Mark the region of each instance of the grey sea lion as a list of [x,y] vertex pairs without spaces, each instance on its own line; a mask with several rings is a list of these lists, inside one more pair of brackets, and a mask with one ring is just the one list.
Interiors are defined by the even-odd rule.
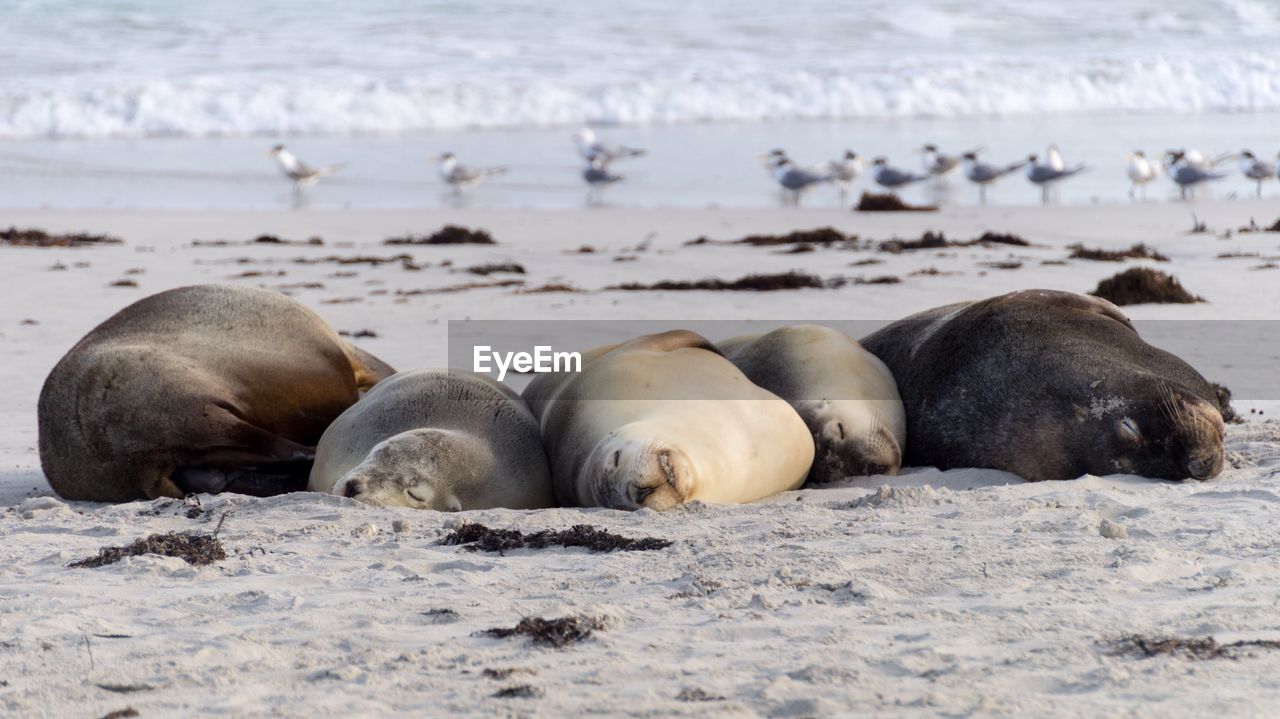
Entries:
[[309,484],[310,490],[343,495],[378,506],[401,506],[449,511],[495,508],[527,509],[554,506],[550,475],[537,421],[518,394],[489,378],[462,370],[421,370],[401,372],[381,382],[331,424],[319,442]]
[[181,497],[190,492],[236,491],[261,495],[303,489],[318,438],[332,420],[358,399],[360,393],[394,371],[383,362],[343,341],[318,315],[294,300],[274,291],[226,285],[197,285],[170,290],[137,301],[93,329],[60,360],[45,380],[38,403],[39,446],[42,466],[53,490],[66,499],[115,502],[162,497]]
[[562,505],[665,509],[693,500],[717,503],[751,502],[802,485],[813,460],[813,442],[802,420],[788,403],[753,383],[706,340],[693,332],[674,330],[583,353],[582,372],[539,376],[522,393],[540,422],[550,462],[556,497]]
[[1070,479],[1086,474],[1129,473],[1164,479],[1209,479],[1221,472],[1224,462],[1224,424],[1216,388],[1183,360],[1144,342],[1126,316],[1112,303],[1093,297],[1049,290],[1029,290],[928,310],[892,324],[863,339],[862,345],[882,359],[894,374],[904,402],[909,442],[904,463],[944,468],[981,467],[1008,470],[1033,481]]
[[783,327],[761,335],[749,335],[718,342],[717,346],[751,381],[790,402],[807,425],[815,441],[816,455],[809,477],[809,482],[825,483],[856,475],[897,474],[906,440],[905,416],[894,378],[885,364],[842,332],[816,324]]

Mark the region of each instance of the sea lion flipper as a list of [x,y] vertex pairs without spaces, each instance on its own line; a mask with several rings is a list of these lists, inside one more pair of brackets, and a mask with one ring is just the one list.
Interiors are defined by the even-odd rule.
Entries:
[[367,391],[379,382],[396,373],[396,370],[386,363],[369,353],[350,343],[344,343],[350,359],[356,378],[358,388],[362,391]]

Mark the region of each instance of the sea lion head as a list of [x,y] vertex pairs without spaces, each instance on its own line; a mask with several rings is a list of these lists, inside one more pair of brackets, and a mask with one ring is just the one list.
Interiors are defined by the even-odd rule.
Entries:
[[335,484],[331,492],[377,506],[395,506],[442,511],[460,511],[463,505],[453,489],[453,483],[464,484],[489,472],[493,464],[493,457],[482,442],[466,434],[441,429],[416,429],[395,435],[374,446],[363,461],[345,474]]
[[815,457],[809,481],[820,483],[835,481],[851,476],[896,475],[901,466],[902,450],[892,432],[876,414],[875,400],[814,400],[801,402],[797,408],[801,416],[805,418],[815,442]]
[[1110,418],[1109,438],[1115,469],[1148,477],[1176,480],[1186,479],[1207,480],[1219,474],[1225,465],[1225,427],[1221,412],[1211,403],[1188,391],[1164,386],[1160,398],[1131,403],[1127,410],[1114,413]]
[[579,494],[587,505],[630,509],[647,508],[663,510],[682,504],[689,499],[696,482],[696,470],[691,458],[673,442],[665,440],[651,431],[634,424],[621,427],[601,439],[587,456],[577,474]]

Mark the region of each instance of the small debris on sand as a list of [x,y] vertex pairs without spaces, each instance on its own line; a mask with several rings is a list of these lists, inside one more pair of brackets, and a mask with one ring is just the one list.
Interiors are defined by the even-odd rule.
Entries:
[[1110,539],[1124,539],[1129,537],[1127,528],[1122,524],[1114,521],[1108,518],[1101,519],[1098,532],[1102,537]]
[[429,236],[409,235],[384,239],[384,245],[446,245],[471,244],[492,245],[497,244],[490,234],[484,230],[475,230],[451,224],[445,226]]
[[481,633],[496,638],[506,638],[514,636],[529,636],[534,643],[557,648],[561,648],[591,637],[594,631],[601,631],[606,627],[601,620],[593,618],[571,616],[550,620],[538,617],[525,617],[513,628],[492,628]]
[[499,690],[492,695],[495,698],[538,698],[544,694],[541,690],[527,684],[507,687]]
[[465,271],[478,275],[485,276],[495,273],[504,273],[525,274],[526,270],[523,266],[517,263],[488,263],[490,264],[479,265],[468,267]]
[[126,557],[153,554],[180,558],[192,565],[199,566],[211,564],[226,559],[227,555],[215,531],[211,534],[192,534],[171,532],[167,533],[150,535],[123,547],[103,547],[96,556],[74,562],[67,566],[73,568],[95,568],[118,562]]
[[593,254],[599,251],[595,247],[588,245],[583,245],[575,249],[567,250],[563,254]]
[[855,211],[866,212],[924,211],[929,212],[938,210],[937,206],[931,205],[912,205],[905,202],[893,193],[876,193],[864,192],[855,208]]
[[903,281],[898,277],[891,275],[884,275],[871,278],[865,278],[859,277],[854,280],[854,284],[865,285],[877,285],[898,284]]
[[1147,658],[1159,656],[1178,656],[1193,660],[1206,660],[1226,658],[1236,659],[1250,649],[1280,649],[1280,641],[1272,640],[1242,640],[1221,645],[1213,636],[1194,638],[1154,637],[1134,634],[1109,642],[1113,655],[1125,655]]
[[139,712],[132,707],[128,707],[110,712],[102,717],[101,719],[127,719],[140,716]]
[[872,265],[883,264],[884,260],[877,258],[867,258],[850,263],[850,266],[856,267],[861,266],[868,266]]
[[516,294],[562,293],[574,293],[583,292],[584,290],[568,284],[554,282],[535,287],[518,289]]
[[353,330],[355,331],[343,330],[338,331],[340,336],[352,338],[376,338],[379,336],[374,330],[365,329]]
[[683,702],[703,702],[724,701],[726,697],[713,695],[700,688],[693,687],[693,688],[686,687],[679,692],[676,696],[677,700]]
[[122,279],[111,282],[108,286],[112,287],[135,288],[139,286],[136,280],[125,278],[127,279]]
[[1022,247],[1031,247],[1031,243],[1018,236],[1010,234],[987,232],[977,238],[966,241],[953,241],[947,240],[944,234],[940,232],[927,231],[916,241],[895,239],[879,243],[877,250],[884,252],[894,254],[911,251],[956,247],[960,248],[977,246],[988,247],[996,245],[1006,245]]
[[1010,260],[1005,261],[979,262],[980,266],[996,269],[1005,270],[1015,270],[1020,269],[1023,265],[1022,261]]
[[5,230],[0,230],[0,245],[23,247],[58,248],[75,247],[82,247],[106,244],[123,244],[123,240],[107,235],[98,235],[86,233],[75,233],[55,234],[36,229],[19,229],[12,226]]
[[750,235],[737,240],[721,241],[712,240],[704,236],[699,237],[683,244],[690,246],[708,244],[762,246],[799,245],[820,245],[824,246],[856,240],[856,236],[848,235],[831,227],[823,227],[809,230],[798,230],[786,234],[772,235]]
[[821,278],[810,274],[793,271],[779,274],[754,274],[730,281],[715,278],[692,281],[661,281],[652,284],[628,283],[606,287],[607,290],[625,290],[630,291],[663,290],[685,291],[690,290],[735,291],[765,291],[821,288],[825,286]]
[[1110,301],[1121,306],[1148,303],[1176,303],[1187,304],[1207,301],[1203,298],[1190,294],[1173,275],[1143,267],[1135,267],[1101,281],[1090,294]]
[[516,280],[512,279],[489,282],[475,282],[444,286],[435,288],[428,288],[408,290],[396,290],[395,296],[402,297],[460,292],[475,289],[517,287],[525,284],[524,280]]
[[504,680],[518,673],[532,675],[538,675],[537,669],[530,668],[510,667],[505,668],[486,668],[482,671],[482,675],[486,678],[497,680]]
[[1169,261],[1168,257],[1142,243],[1136,244],[1125,250],[1108,250],[1097,248],[1088,248],[1081,244],[1078,243],[1066,246],[1071,252],[1068,259],[1080,259],[1097,261],[1120,262],[1126,259],[1149,259],[1161,262]]
[[528,534],[512,529],[493,529],[479,523],[466,523],[457,527],[438,543],[450,546],[461,546],[470,551],[502,552],[509,550],[524,548],[543,549],[552,546],[569,547],[581,547],[593,552],[636,551],[660,550],[671,545],[669,540],[649,537],[641,538],[631,538],[615,534],[590,525],[576,525],[567,530],[541,530]]

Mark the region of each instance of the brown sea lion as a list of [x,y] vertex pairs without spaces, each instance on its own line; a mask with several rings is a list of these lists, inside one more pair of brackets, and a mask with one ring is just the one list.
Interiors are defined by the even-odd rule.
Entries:
[[1026,290],[987,299],[935,308],[901,320],[861,340],[862,345],[885,362],[895,376],[906,410],[908,444],[904,464],[944,468],[979,467],[1011,471],[1033,481],[1122,473],[1165,479],[1210,479],[1224,466],[1224,425],[1216,388],[1180,358],[1144,342],[1119,307],[1099,298],[1050,290]]
[[318,315],[294,300],[274,291],[223,285],[198,285],[161,292],[128,306],[89,332],[58,362],[45,381],[38,403],[39,447],[42,466],[52,488],[65,499],[114,502],[228,490],[262,495],[304,488],[318,438],[333,419],[358,399],[360,393],[394,371],[389,366],[342,340]]

